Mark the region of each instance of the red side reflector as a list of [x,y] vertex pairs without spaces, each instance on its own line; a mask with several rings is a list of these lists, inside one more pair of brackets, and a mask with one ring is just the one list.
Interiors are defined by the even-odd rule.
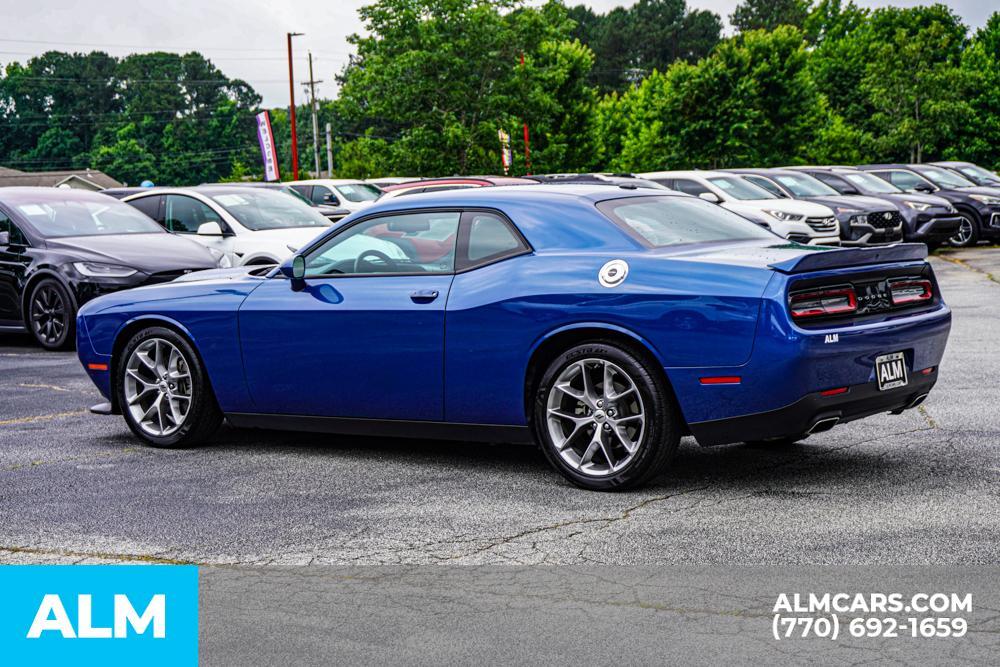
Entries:
[[932,373],[935,369],[934,367],[931,367],[923,369],[919,372],[923,375],[928,375]]
[[849,388],[847,387],[841,387],[822,391],[819,393],[823,396],[832,396],[846,393]]
[[723,384],[741,384],[741,376],[716,376],[714,377],[704,377],[700,378],[700,383],[704,385]]
[[857,297],[853,286],[839,286],[833,288],[804,292],[794,293],[789,296],[789,306],[793,318],[797,319],[854,313],[857,309]]
[[108,364],[98,363],[88,363],[86,367],[90,370],[99,371],[108,371]]
[[925,279],[903,279],[889,282],[889,289],[893,305],[901,305],[930,300],[933,296],[933,289],[930,281]]

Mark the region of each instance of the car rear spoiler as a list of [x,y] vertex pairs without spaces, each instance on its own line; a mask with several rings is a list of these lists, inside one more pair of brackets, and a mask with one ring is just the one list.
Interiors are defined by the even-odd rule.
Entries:
[[919,243],[901,243],[885,246],[841,248],[830,250],[821,250],[817,248],[815,252],[807,252],[794,258],[770,264],[769,268],[785,273],[791,274],[885,263],[925,260],[928,253],[926,245]]

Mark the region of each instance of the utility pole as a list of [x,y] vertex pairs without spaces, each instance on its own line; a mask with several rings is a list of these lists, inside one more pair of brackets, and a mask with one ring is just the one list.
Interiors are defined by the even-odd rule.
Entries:
[[[529,138],[529,127],[525,119],[523,123],[524,150],[526,163],[526,173],[531,175],[530,147]],[[523,50],[520,55],[520,64],[523,72],[525,61]]]
[[323,82],[320,80],[315,80],[313,74],[313,62],[311,50],[308,55],[309,67],[309,81],[303,83],[309,87],[311,102],[311,113],[312,117],[314,165],[316,178],[320,176],[319,137],[318,118],[318,114],[315,88],[315,84]]
[[327,168],[327,178],[333,178],[333,159],[331,137],[331,129],[332,131],[331,123],[326,123],[326,146]]
[[298,180],[299,175],[297,136],[296,119],[296,112],[294,92],[294,82],[292,48],[292,37],[300,36],[304,33],[294,33],[288,32],[287,37],[288,65],[289,73],[290,106],[289,110],[290,116],[291,136],[292,168],[293,180]]

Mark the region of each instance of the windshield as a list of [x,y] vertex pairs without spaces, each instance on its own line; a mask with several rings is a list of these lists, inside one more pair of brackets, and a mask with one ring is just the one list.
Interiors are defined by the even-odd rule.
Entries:
[[315,209],[281,192],[262,189],[247,189],[239,191],[220,194],[208,194],[211,198],[237,219],[244,226],[253,231],[299,227],[314,227],[329,226],[329,221]]
[[838,175],[855,185],[863,192],[876,193],[902,193],[902,190],[890,183],[876,176],[863,172],[852,172],[850,173],[838,173]]
[[710,183],[724,191],[727,195],[739,200],[775,199],[778,198],[766,190],[739,177],[714,177],[707,179]]
[[109,197],[102,197],[100,201],[77,199],[69,197],[60,200],[48,196],[42,201],[19,204],[16,208],[43,237],[63,237],[147,233],[165,233],[162,227],[144,214],[131,206]]
[[946,188],[952,188],[975,187],[974,183],[957,174],[935,167],[925,167],[916,172],[923,176],[939,187]]
[[971,180],[981,184],[1000,182],[1000,176],[983,168],[976,165],[961,166],[958,170]]
[[773,241],[775,236],[756,224],[721,207],[693,197],[669,196],[650,196],[612,200],[599,203],[598,208],[613,221],[640,238],[649,246],[661,247],[700,242],[757,239]]
[[832,188],[811,176],[803,174],[801,175],[778,175],[774,177],[777,181],[791,192],[796,197],[804,197],[837,195],[838,193]]
[[358,203],[356,202],[375,201],[383,192],[374,185],[365,183],[348,184],[333,186],[341,196],[348,201]]

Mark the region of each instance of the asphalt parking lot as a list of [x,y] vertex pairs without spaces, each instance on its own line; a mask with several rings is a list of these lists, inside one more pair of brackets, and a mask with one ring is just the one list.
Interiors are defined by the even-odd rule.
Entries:
[[1000,356],[995,339],[1000,328],[1000,249],[952,252],[933,260],[945,297],[954,311],[954,327],[938,385],[924,406],[900,416],[882,416],[842,426],[785,450],[732,446],[704,449],[685,439],[671,471],[640,492],[601,494],[574,489],[548,468],[540,452],[531,447],[303,435],[223,428],[216,444],[192,450],[162,451],[139,445],[120,418],[89,415],[87,407],[101,400],[71,353],[45,353],[21,336],[0,337],[0,563],[189,562],[204,564],[601,564],[653,565],[664,564],[997,564],[1000,547]]

